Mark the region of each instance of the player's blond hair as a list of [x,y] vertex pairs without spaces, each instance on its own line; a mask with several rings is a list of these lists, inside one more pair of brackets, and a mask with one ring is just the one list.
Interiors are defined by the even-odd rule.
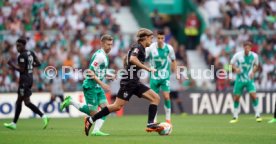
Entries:
[[144,28],[140,28],[137,33],[136,35],[138,43],[139,42],[145,40],[146,36],[150,36],[154,34],[153,33],[151,30]]
[[108,34],[104,34],[101,38],[101,42],[110,41],[114,40],[113,39],[113,37],[112,36]]

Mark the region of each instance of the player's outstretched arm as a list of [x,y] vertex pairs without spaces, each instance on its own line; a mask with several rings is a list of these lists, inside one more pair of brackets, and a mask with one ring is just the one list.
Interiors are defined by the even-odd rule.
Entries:
[[34,55],[36,54],[32,52],[32,53],[34,60],[33,66],[36,67],[42,66],[41,65],[41,64],[36,55]]
[[12,69],[13,69],[20,72],[24,72],[25,71],[24,67],[20,67],[20,66],[15,64],[10,60],[9,59],[8,64]]
[[170,65],[172,65],[172,69],[175,74],[177,71],[177,64],[176,60],[172,60],[172,64]]
[[95,71],[93,71],[89,69],[88,71],[87,69],[87,74],[90,78],[95,80],[97,84],[98,84],[105,90],[109,91],[110,89],[110,87],[99,79],[94,72]]
[[238,74],[241,72],[240,69],[233,64],[231,64],[231,67],[233,71],[234,72]]
[[150,72],[154,72],[157,70],[148,67],[141,63],[137,57],[132,55],[130,58],[130,62],[138,67],[146,70]]

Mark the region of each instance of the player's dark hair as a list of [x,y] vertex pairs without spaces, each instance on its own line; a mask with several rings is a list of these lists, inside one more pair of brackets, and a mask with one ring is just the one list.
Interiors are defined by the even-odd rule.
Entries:
[[144,41],[147,36],[149,36],[153,35],[153,32],[151,30],[144,28],[140,28],[142,29],[139,29],[136,35],[137,37],[137,41],[139,42]]
[[15,42],[20,43],[25,46],[27,42],[28,41],[24,38],[22,37],[20,38]]
[[106,34],[101,37],[101,42],[110,41],[114,40],[112,39],[114,38],[110,35]]
[[244,48],[245,46],[249,46],[252,47],[253,46],[252,42],[248,41],[247,41],[243,43]]
[[158,30],[157,33],[159,35],[165,35],[165,34],[164,30]]

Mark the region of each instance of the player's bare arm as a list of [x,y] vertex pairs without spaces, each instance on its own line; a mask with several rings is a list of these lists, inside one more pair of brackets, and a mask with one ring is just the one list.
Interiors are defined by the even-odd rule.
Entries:
[[137,57],[132,55],[130,58],[130,62],[135,65],[139,67],[140,68],[144,69],[150,72],[155,72],[156,70],[152,68],[150,68],[141,63]]
[[231,65],[233,72],[237,73],[238,74],[241,72],[240,69],[233,64],[231,64]]
[[8,64],[12,69],[13,69],[20,72],[24,72],[25,71],[24,67],[20,67],[20,66],[15,64],[10,60],[9,59]]
[[255,64],[253,69],[251,73],[250,74],[250,78],[253,79],[255,74],[259,69],[259,65]]
[[34,53],[32,53],[33,55],[34,60],[33,67],[37,67],[41,66],[41,64],[37,57]]
[[109,91],[110,89],[109,85],[106,84],[99,79],[94,72],[95,71],[89,70],[87,70],[87,76],[90,76],[90,78],[95,80],[97,84],[98,84],[105,90]]

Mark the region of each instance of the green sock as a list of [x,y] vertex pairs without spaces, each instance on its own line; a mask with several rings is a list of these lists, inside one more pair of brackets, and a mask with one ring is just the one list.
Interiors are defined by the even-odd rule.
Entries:
[[83,105],[79,110],[84,113],[88,115],[90,115],[90,111],[88,105]]
[[255,108],[258,104],[258,98],[254,99],[253,99],[252,103]]
[[234,101],[234,108],[238,108],[240,103],[238,101]]
[[171,101],[169,100],[165,100],[164,104],[166,108],[170,109],[171,107]]

